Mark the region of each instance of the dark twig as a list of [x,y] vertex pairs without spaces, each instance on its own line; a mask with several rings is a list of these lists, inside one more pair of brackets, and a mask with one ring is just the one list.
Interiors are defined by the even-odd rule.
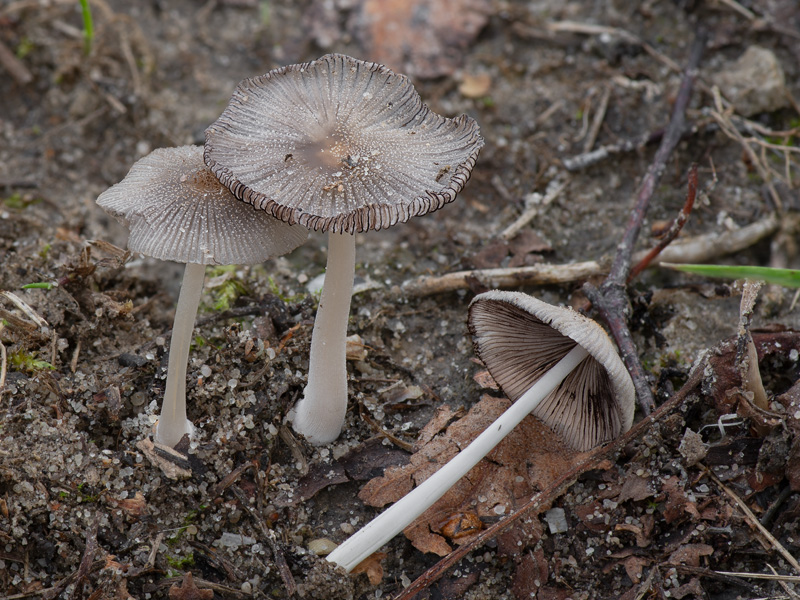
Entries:
[[289,597],[294,597],[297,592],[297,586],[275,534],[268,526],[259,512],[254,509],[251,505],[249,499],[237,485],[233,485],[229,489],[239,501],[241,507],[245,509],[258,526],[263,538],[271,548],[275,565],[277,568],[286,589],[286,592]]
[[75,581],[77,591],[83,579],[95,569],[97,564],[92,561],[98,547],[97,538],[100,520],[99,515],[95,515],[95,520],[87,536],[84,552],[79,567],[77,571],[69,576],[63,579],[52,588],[43,592],[41,597],[46,600],[51,600],[61,596],[68,586]]
[[696,196],[698,176],[697,178],[698,165],[694,162],[689,169],[688,180],[688,189],[685,204],[670,226],[666,233],[655,247],[651,250],[632,268],[626,282],[629,283],[645,269],[678,235],[687,221],[692,210]]
[[689,102],[706,40],[705,30],[698,30],[676,99],[670,121],[651,165],[638,191],[636,201],[621,242],[618,247],[609,275],[599,289],[588,283],[583,286],[584,292],[607,324],[620,350],[622,358],[632,377],[640,407],[646,416],[656,408],[652,393],[627,324],[630,311],[629,301],[625,287],[631,267],[633,251],[654,190],[664,171],[669,157],[680,139],[684,128],[685,112]]
[[671,398],[648,416],[637,423],[627,432],[607,445],[595,448],[584,455],[583,460],[544,489],[536,494],[518,510],[489,527],[468,543],[461,546],[443,558],[419,577],[393,600],[411,600],[416,594],[430,586],[469,553],[506,531],[520,519],[533,516],[545,507],[548,507],[562,494],[584,473],[595,468],[603,461],[648,431],[651,425],[660,420],[677,408],[684,402],[702,381],[706,360],[699,362],[692,371],[688,380]]

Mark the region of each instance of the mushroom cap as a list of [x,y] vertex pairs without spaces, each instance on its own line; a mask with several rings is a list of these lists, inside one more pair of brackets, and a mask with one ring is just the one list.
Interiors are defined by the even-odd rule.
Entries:
[[631,428],[634,413],[635,391],[632,381],[610,338],[596,322],[568,308],[553,306],[522,293],[492,290],[476,296],[470,305],[468,326],[473,338],[475,353],[482,360],[497,383],[511,400],[515,401],[576,345],[580,344],[590,354],[532,411],[536,416],[563,436],[565,443],[582,452],[616,437]]
[[476,121],[464,114],[452,120],[434,113],[424,104],[407,77],[393,72],[384,66],[331,53],[311,62],[285,66],[240,83],[219,119],[206,130],[205,161],[218,178],[240,198],[286,222],[300,224],[310,229],[351,233],[383,228],[438,209],[453,200],[468,180],[483,143]]
[[197,145],[157,149],[134,164],[124,179],[101,194],[96,201],[101,207],[130,229],[128,248],[154,258],[185,263],[210,264],[255,264],[289,252],[304,242],[308,234],[306,229],[286,224],[238,199],[219,181],[203,162],[203,149]]

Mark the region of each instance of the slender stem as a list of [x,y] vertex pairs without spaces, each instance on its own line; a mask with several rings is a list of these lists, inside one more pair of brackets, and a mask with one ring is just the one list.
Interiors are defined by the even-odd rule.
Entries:
[[431,506],[485,456],[549,394],[553,391],[576,366],[588,356],[588,352],[577,344],[572,350],[464,449],[421,484],[366,525],[342,544],[328,556],[328,560],[345,568],[348,572],[410,524]]
[[309,360],[308,382],[303,397],[294,408],[293,426],[296,431],[304,435],[312,444],[324,444],[335,440],[340,433],[344,423],[347,408],[346,339],[347,327],[353,287],[355,264],[355,238],[352,234],[330,232],[327,266],[323,289],[313,329]]
[[186,264],[175,316],[170,344],[167,380],[161,415],[156,430],[155,441],[173,448],[186,433],[191,434],[193,428],[186,415],[186,381],[187,365],[194,324],[204,281],[205,265],[199,264]]

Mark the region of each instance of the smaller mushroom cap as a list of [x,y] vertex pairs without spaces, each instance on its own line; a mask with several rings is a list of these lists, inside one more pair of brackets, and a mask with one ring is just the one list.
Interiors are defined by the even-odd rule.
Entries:
[[482,360],[497,383],[512,401],[516,401],[578,343],[590,354],[564,380],[559,386],[539,403],[532,413],[557,431],[569,446],[583,451],[614,438],[631,428],[634,413],[635,393],[633,383],[610,338],[596,322],[570,309],[550,305],[522,293],[493,290],[476,296],[469,307],[469,325],[476,355]]
[[438,209],[454,200],[467,181],[483,144],[476,121],[464,114],[452,120],[434,113],[424,104],[408,78],[381,65],[338,54],[330,54],[308,63],[289,65],[240,82],[223,114],[206,131],[205,159],[210,168],[236,196],[288,223],[297,223],[314,230],[352,233],[385,228]]
[[196,146],[157,149],[134,164],[124,179],[101,194],[96,201],[101,207],[130,229],[128,249],[157,259],[200,264],[255,264],[289,252],[304,242],[308,234],[306,229],[286,224],[238,199],[219,181],[203,162],[203,148]]

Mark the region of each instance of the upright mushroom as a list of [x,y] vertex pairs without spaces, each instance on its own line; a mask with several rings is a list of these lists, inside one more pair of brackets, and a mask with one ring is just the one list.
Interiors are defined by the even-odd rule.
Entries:
[[582,452],[611,439],[630,428],[633,419],[635,394],[631,379],[609,338],[597,323],[569,309],[553,306],[518,292],[491,291],[476,296],[470,305],[469,324],[476,353],[514,404],[464,449],[425,481],[369,523],[330,554],[328,559],[349,571],[415,520],[499,443],[523,418],[532,413],[561,434],[567,444]]
[[307,229],[286,224],[238,200],[220,183],[203,162],[203,149],[196,146],[158,149],[136,162],[124,179],[101,194],[97,200],[98,205],[130,228],[128,249],[159,259],[186,263],[171,337],[167,379],[162,411],[156,430],[155,441],[173,448],[185,434],[192,432],[193,426],[186,416],[186,372],[191,336],[202,290],[206,264],[254,264],[291,251],[307,238]]
[[355,232],[382,229],[438,209],[454,200],[467,181],[483,143],[476,122],[465,114],[451,120],[429,111],[407,78],[381,65],[331,53],[309,63],[289,65],[240,83],[219,119],[206,130],[205,161],[218,178],[240,198],[286,222],[329,233],[327,272],[312,336],[308,381],[303,397],[294,409],[293,427],[316,445],[333,441],[341,432],[347,408],[345,341],[355,265]]

